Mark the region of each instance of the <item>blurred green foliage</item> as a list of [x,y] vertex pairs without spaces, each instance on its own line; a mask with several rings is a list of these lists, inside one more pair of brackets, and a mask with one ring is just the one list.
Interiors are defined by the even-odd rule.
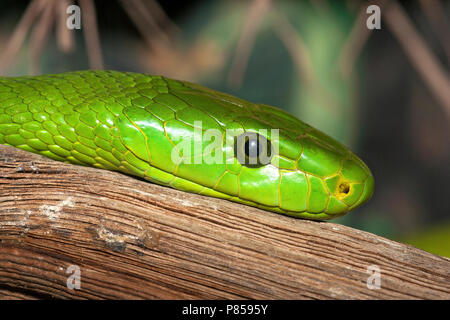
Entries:
[[402,237],[396,238],[395,240],[405,243],[407,243],[424,250],[432,253],[450,258],[450,243],[449,239],[450,231],[450,221],[448,223],[423,230],[419,232]]

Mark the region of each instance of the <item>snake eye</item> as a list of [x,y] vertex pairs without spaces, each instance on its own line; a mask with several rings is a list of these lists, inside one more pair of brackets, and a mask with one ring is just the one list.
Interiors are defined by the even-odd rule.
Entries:
[[271,145],[269,140],[268,140],[263,136],[253,132],[246,132],[237,137],[235,143],[235,153],[238,160],[241,164],[251,167],[257,167],[265,165],[271,162],[272,154],[273,154]]

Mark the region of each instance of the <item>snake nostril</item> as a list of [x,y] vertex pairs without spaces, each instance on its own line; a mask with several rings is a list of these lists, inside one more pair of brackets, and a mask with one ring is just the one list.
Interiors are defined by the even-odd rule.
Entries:
[[350,190],[350,185],[346,182],[341,182],[343,183],[339,184],[338,189],[339,189],[339,193],[348,194]]

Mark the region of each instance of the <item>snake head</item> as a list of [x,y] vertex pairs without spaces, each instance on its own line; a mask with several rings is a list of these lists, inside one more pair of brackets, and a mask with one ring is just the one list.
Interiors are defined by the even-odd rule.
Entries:
[[[297,217],[320,220],[329,219],[342,215],[361,205],[369,199],[373,191],[374,180],[370,171],[363,161],[337,141],[278,108],[253,103],[191,83],[161,78],[156,80],[165,89],[158,92],[148,89],[144,92],[149,98],[137,97],[117,120],[116,124],[121,140],[130,151],[127,157],[137,156],[144,176],[152,181],[186,191],[222,198]],[[147,170],[141,160],[151,166]],[[266,151],[265,159],[259,157]]]
[[[265,105],[255,105],[250,117],[246,116],[239,118],[239,122],[249,131],[258,131],[269,128],[277,130],[278,135],[270,134],[265,135],[271,145],[273,154],[270,163],[257,169],[242,169],[242,171],[253,170],[260,170],[259,174],[254,173],[250,175],[254,178],[257,174],[261,182],[251,184],[252,188],[248,188],[248,194],[265,194],[261,199],[274,208],[272,210],[293,216],[310,219],[325,220],[343,215],[367,202],[372,197],[374,186],[374,179],[370,170],[363,161],[346,147],[331,137],[296,118],[290,114],[279,109]],[[245,172],[239,184],[245,185]],[[277,197],[269,196],[274,193]]]
[[[267,137],[274,153],[269,164],[260,168],[260,177],[262,181],[254,187],[258,194],[264,193],[264,189],[271,189],[270,177],[274,177],[278,184],[278,199],[272,199],[276,206],[275,211],[298,217],[321,220],[330,219],[344,214],[360,206],[369,200],[373,194],[374,184],[374,179],[370,170],[364,162],[347,148],[336,140],[296,118],[288,113],[276,108],[265,105],[258,105],[251,118],[240,119],[240,123],[248,126],[246,130],[256,130],[264,128],[278,129],[278,135],[275,142],[273,135]],[[268,195],[262,199],[270,199]]]

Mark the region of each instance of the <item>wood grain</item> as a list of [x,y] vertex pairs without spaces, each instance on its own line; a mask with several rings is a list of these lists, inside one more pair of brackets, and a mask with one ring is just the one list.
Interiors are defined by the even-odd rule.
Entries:
[[[300,220],[222,200],[182,192],[153,184],[118,173],[60,163],[7,146],[0,146],[0,299],[60,298],[95,299],[382,299],[450,299],[450,259],[442,257],[368,233],[333,223]],[[81,289],[67,289],[67,269],[70,265],[79,266],[81,274]],[[369,276],[367,269],[371,265],[379,266],[381,273],[381,288],[370,290],[366,282]]]

